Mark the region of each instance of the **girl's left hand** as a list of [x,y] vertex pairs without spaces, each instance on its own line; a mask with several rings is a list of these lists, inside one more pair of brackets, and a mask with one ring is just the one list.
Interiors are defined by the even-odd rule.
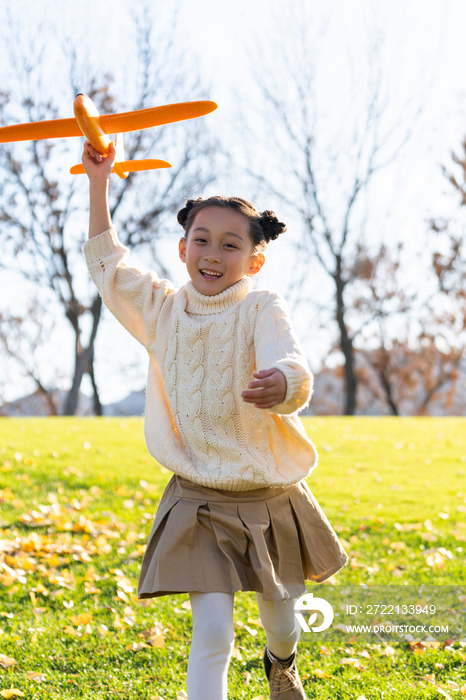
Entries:
[[248,388],[252,390],[242,392],[242,397],[245,402],[253,403],[255,407],[264,409],[270,408],[283,402],[285,398],[287,386],[284,374],[276,368],[267,370],[263,370],[253,373],[258,379],[249,383]]

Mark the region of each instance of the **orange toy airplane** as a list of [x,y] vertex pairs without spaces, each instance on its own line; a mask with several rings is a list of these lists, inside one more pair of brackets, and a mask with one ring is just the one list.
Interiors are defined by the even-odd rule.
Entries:
[[[116,161],[111,172],[116,172],[120,178],[126,178],[129,172],[171,167],[171,163],[161,160],[148,159],[128,161],[124,159],[123,132],[130,132],[202,116],[215,110],[218,105],[212,101],[198,101],[175,104],[116,114],[100,115],[90,98],[80,93],[74,99],[74,110],[75,118],[50,120],[0,127],[0,143],[42,139],[85,136],[95,149],[104,157],[108,154],[110,143],[109,134],[115,134]],[[70,168],[70,174],[85,174],[84,165],[80,164]]]

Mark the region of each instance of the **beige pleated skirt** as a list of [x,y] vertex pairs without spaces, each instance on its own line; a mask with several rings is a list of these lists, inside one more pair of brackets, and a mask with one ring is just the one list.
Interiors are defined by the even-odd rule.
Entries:
[[240,492],[210,489],[174,474],[167,485],[159,504],[142,562],[138,586],[138,599],[193,591],[214,592],[258,591],[266,601],[298,597],[306,592],[305,581],[322,582],[338,571],[348,562],[348,558],[337,536],[304,479],[288,487],[269,487]]

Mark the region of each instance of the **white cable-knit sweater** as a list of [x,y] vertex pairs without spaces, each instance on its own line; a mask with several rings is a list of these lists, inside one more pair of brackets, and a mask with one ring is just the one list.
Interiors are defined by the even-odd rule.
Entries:
[[[297,412],[309,402],[312,391],[312,376],[290,323],[283,298],[279,294],[266,290],[252,290],[248,275],[216,296],[205,296],[198,292],[191,281],[176,291],[168,280],[161,279],[153,272],[143,273],[125,264],[130,251],[119,240],[113,227],[84,243],[84,252],[89,271],[107,307],[122,324],[146,349],[149,355],[149,369],[146,395],[145,436],[148,449],[158,462],[175,473],[203,486],[234,491],[245,491],[261,487],[291,485],[306,477],[317,464],[317,455],[314,445],[307,437]],[[256,408],[240,396],[252,379],[255,370],[279,368],[286,376],[287,390],[284,402],[269,409]]]

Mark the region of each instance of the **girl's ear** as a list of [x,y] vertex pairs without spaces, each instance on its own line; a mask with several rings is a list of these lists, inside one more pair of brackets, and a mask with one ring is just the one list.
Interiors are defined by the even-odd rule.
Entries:
[[253,260],[249,269],[248,274],[257,274],[265,263],[265,256],[261,253],[257,253],[256,255],[255,253]]
[[179,256],[182,262],[186,263],[186,238],[184,237],[180,239],[179,244]]

